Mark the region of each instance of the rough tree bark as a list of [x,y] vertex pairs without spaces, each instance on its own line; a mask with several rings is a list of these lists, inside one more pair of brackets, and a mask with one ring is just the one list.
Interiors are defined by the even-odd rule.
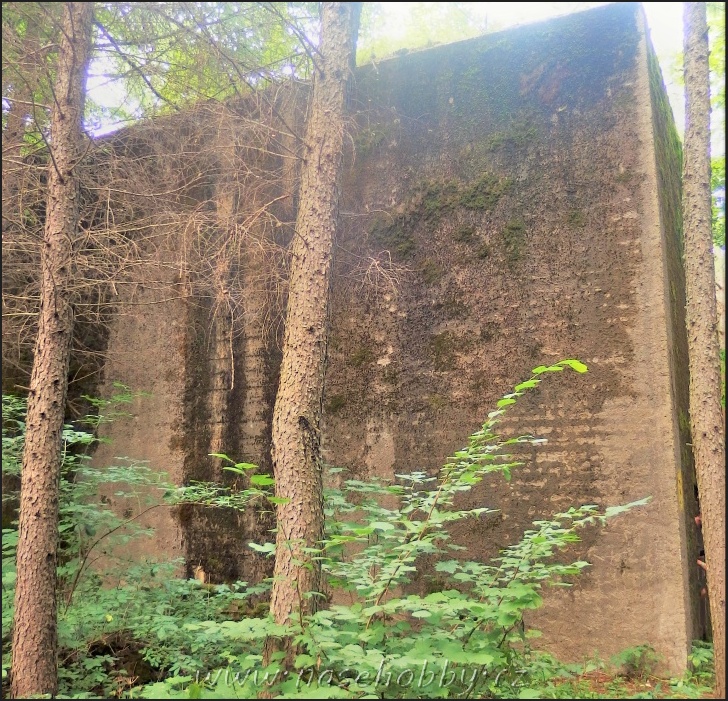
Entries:
[[323,2],[320,48],[314,56],[315,66],[312,101],[305,138],[299,202],[292,253],[291,273],[280,380],[274,411],[272,435],[276,496],[290,500],[277,506],[277,538],[271,611],[277,623],[285,623],[294,612],[307,613],[315,610],[317,599],[305,594],[321,591],[321,566],[304,548],[315,548],[323,535],[322,468],[320,454],[320,423],[329,326],[329,295],[333,242],[337,224],[340,175],[342,168],[347,86],[354,64],[354,54],[361,3]]
[[715,656],[716,692],[718,698],[725,698],[725,462],[724,423],[720,402],[720,376],[714,265],[712,246],[711,224],[708,32],[706,16],[706,3],[684,3],[684,59],[686,95],[686,126],[684,147],[683,196],[683,216],[687,302],[687,326],[689,347],[691,428],[700,501]]
[[12,697],[25,699],[34,694],[55,694],[57,690],[56,657],[57,653],[56,568],[58,537],[60,457],[73,317],[68,285],[71,268],[72,245],[78,225],[78,184],[74,168],[81,153],[81,127],[85,96],[85,80],[91,45],[93,3],[65,3],[51,119],[51,162],[49,168],[47,204],[41,264],[42,276],[38,334],[35,347],[26,421],[26,436],[22,466],[11,686]]

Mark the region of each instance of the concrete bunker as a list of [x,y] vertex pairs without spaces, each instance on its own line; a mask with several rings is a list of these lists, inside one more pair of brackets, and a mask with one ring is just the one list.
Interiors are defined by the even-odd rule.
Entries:
[[[513,429],[550,439],[509,484],[493,479],[467,499],[497,507],[503,515],[453,531],[472,559],[492,557],[536,519],[579,503],[617,504],[652,495],[651,505],[603,530],[589,533],[571,554],[595,564],[567,591],[547,592],[546,606],[527,621],[545,632],[545,645],[567,660],[596,650],[606,656],[632,645],[651,643],[672,672],[682,672],[691,639],[701,636],[695,555],[693,469],[688,442],[686,348],[680,218],[680,145],[638,3],[619,3],[566,17],[361,66],[352,105],[357,125],[345,177],[334,286],[330,358],[326,384],[324,438],[325,458],[354,475],[388,476],[420,467],[432,471],[479,426],[498,398],[538,364],[573,356],[590,366],[586,378],[558,377],[521,402],[510,420]],[[146,279],[132,290],[136,310],[113,319],[104,376],[152,394],[106,430],[116,445],[99,447],[94,459],[101,467],[121,447],[129,457],[148,460],[175,480],[231,480],[207,454],[219,451],[269,468],[270,424],[276,385],[285,256],[263,255],[260,241],[283,245],[290,239],[296,204],[295,128],[302,124],[306,89],[291,85],[255,106],[207,106],[128,131],[149,154],[148,179],[165,179],[165,163],[182,163],[168,245],[160,249],[158,286]],[[260,580],[270,565],[246,546],[272,528],[269,515],[224,515],[192,507],[154,518],[159,536],[147,554],[186,557],[188,572],[200,564],[214,581]],[[255,235],[225,262],[196,277],[179,263],[193,233],[206,247],[240,227]],[[265,204],[270,215],[250,219]]]

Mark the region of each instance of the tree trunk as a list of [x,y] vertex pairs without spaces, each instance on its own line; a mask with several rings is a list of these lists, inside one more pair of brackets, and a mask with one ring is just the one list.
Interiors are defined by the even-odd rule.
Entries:
[[708,34],[705,3],[684,3],[684,47],[686,102],[686,127],[684,147],[683,210],[690,378],[690,409],[693,447],[701,508],[709,597],[715,654],[716,692],[718,698],[725,698],[725,474],[724,422],[720,402],[720,376],[715,287],[714,261],[712,251],[710,174]]
[[90,55],[93,3],[65,3],[51,122],[51,161],[49,169],[47,205],[41,263],[42,275],[39,325],[30,384],[21,485],[11,689],[13,697],[26,698],[34,694],[57,694],[57,653],[56,568],[58,533],[60,457],[73,317],[69,291],[72,247],[78,224],[78,184],[74,168],[81,152],[81,128],[84,104],[86,71]]
[[293,247],[286,322],[280,380],[274,411],[272,432],[273,460],[277,496],[288,499],[289,503],[277,505],[277,538],[271,611],[277,623],[285,623],[294,612],[305,614],[315,610],[317,598],[304,595],[321,590],[321,566],[305,548],[316,548],[323,535],[323,487],[320,451],[320,423],[329,327],[329,293],[334,235],[337,227],[340,174],[342,166],[347,86],[352,72],[360,3],[324,2],[322,8],[320,52],[316,53],[312,101],[305,139],[299,203]]

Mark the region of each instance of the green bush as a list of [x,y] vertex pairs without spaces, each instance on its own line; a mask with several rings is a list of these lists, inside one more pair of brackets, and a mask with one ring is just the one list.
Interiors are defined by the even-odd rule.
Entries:
[[[516,696],[523,692],[532,659],[528,641],[539,633],[524,630],[523,613],[542,604],[540,590],[544,584],[571,586],[564,578],[579,574],[589,563],[579,561],[564,565],[549,561],[555,552],[579,540],[576,530],[588,524],[599,523],[648,500],[600,511],[593,504],[574,508],[537,523],[489,565],[453,557],[464,548],[451,542],[447,524],[491,513],[490,508],[457,509],[454,498],[496,472],[510,479],[510,471],[522,464],[506,451],[510,445],[543,443],[531,435],[502,440],[495,432],[502,415],[523,393],[538,386],[543,374],[571,368],[581,373],[587,368],[575,359],[534,369],[532,376],[501,399],[480,430],[471,435],[467,446],[453,455],[434,478],[423,472],[396,475],[395,482],[346,480],[341,490],[328,490],[326,497],[326,537],[317,551],[329,586],[343,591],[350,605],[331,605],[282,627],[268,618],[223,624],[235,650],[228,665],[205,678],[173,677],[144,688],[141,694],[151,698],[184,696],[250,698],[267,688],[271,695],[294,698],[421,698]],[[293,669],[285,668],[279,658],[263,669],[263,643],[269,637],[291,637],[297,653]],[[421,556],[436,560],[435,575],[439,590],[423,595],[407,592]],[[216,504],[222,496],[197,485],[192,500]],[[239,473],[252,470],[255,466],[243,463],[226,468]],[[275,545],[251,546],[272,556]],[[381,496],[396,497],[396,506],[384,506]],[[249,490],[246,498],[265,497],[264,490]]]
[[[571,368],[581,373],[587,368],[575,360],[535,368],[531,377],[502,398],[464,448],[453,455],[435,477],[422,472],[399,474],[393,482],[348,480],[326,493],[326,537],[317,550],[329,588],[352,603],[331,605],[282,627],[269,618],[265,596],[270,582],[252,588],[245,583],[214,586],[174,577],[180,563],[140,563],[126,570],[116,586],[104,586],[87,562],[98,537],[116,538],[124,524],[94,494],[103,479],[129,485],[159,486],[167,504],[191,503],[242,510],[254,505],[280,502],[272,493],[273,480],[249,463],[236,463],[223,455],[228,470],[249,476],[250,490],[232,491],[219,485],[197,483],[177,489],[164,484],[145,465],[127,465],[91,474],[82,457],[67,449],[62,508],[63,560],[59,573],[60,697],[251,698],[263,692],[286,698],[328,698],[563,697],[565,685],[553,679],[573,673],[550,657],[531,650],[530,642],[539,632],[523,628],[523,613],[541,606],[543,585],[570,586],[567,580],[588,566],[586,562],[553,563],[550,556],[578,540],[578,529],[621,513],[647,500],[599,511],[593,504],[575,508],[538,522],[490,564],[467,561],[465,549],[451,542],[447,528],[451,523],[492,513],[490,508],[457,509],[455,498],[495,472],[507,478],[521,463],[508,453],[509,446],[544,442],[529,435],[502,440],[496,433],[497,423],[523,393],[538,386],[544,374]],[[15,469],[22,450],[22,404],[14,404],[3,427],[3,464]],[[6,635],[11,618],[15,529],[3,531],[3,630]],[[293,667],[284,667],[279,656],[263,667],[263,646],[268,637],[290,637],[297,648]],[[412,582],[424,555],[432,567],[426,595],[412,593]],[[9,638],[3,638],[3,677],[9,664]],[[92,439],[76,431],[67,437],[87,447]],[[250,546],[273,557],[275,544]],[[698,652],[695,665],[706,664]]]
[[[110,401],[91,400],[98,412],[75,425],[65,425],[62,434],[62,442],[59,514],[59,544],[57,577],[58,625],[61,660],[59,673],[62,695],[94,690],[107,695],[116,688],[108,674],[111,661],[93,652],[115,628],[110,623],[127,603],[128,595],[114,588],[103,588],[101,575],[90,566],[103,546],[110,545],[112,552],[132,539],[152,532],[139,527],[133,518],[125,519],[115,513],[100,495],[100,486],[113,483],[116,497],[134,497],[140,504],[155,487],[160,495],[155,503],[160,504],[162,494],[170,489],[159,474],[140,463],[119,459],[119,464],[100,470],[89,467],[89,451],[97,441],[94,432],[99,425],[122,414],[117,408],[135,397],[126,388],[118,387],[123,390]],[[16,572],[15,556],[18,537],[17,522],[11,518],[2,531],[2,602],[3,650],[2,665],[3,685],[7,682],[10,667]],[[2,469],[4,478],[20,476],[25,432],[26,399],[3,394]],[[107,582],[124,578],[137,588],[150,579],[149,571],[128,572],[128,563],[116,562],[113,557],[106,556],[104,578]],[[3,491],[3,507],[11,511],[18,498],[17,491]]]

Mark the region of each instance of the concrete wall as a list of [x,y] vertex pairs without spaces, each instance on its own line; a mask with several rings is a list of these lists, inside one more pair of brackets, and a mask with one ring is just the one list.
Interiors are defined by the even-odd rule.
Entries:
[[[683,285],[680,262],[679,145],[638,4],[620,3],[556,20],[403,56],[359,68],[353,107],[358,125],[347,161],[334,281],[330,362],[326,383],[324,441],[326,461],[347,468],[345,475],[391,477],[397,472],[424,468],[432,472],[477,429],[498,398],[539,364],[572,357],[588,363],[588,375],[559,374],[520,402],[507,425],[550,439],[508,483],[496,478],[465,497],[462,504],[498,507],[501,515],[459,526],[453,534],[473,558],[488,558],[516,539],[532,521],[578,504],[614,505],[651,495],[651,504],[585,536],[568,556],[593,563],[572,589],[547,592],[545,606],[527,622],[545,631],[544,645],[568,660],[596,651],[607,656],[633,644],[652,643],[673,673],[683,670],[690,640],[696,636],[695,535],[690,527],[695,506],[687,420]],[[112,338],[106,376],[153,392],[158,399],[138,404],[130,429],[112,427],[118,449],[157,461],[180,480],[226,478],[207,456],[213,443],[238,459],[268,464],[270,421],[276,382],[284,256],[277,266],[254,262],[256,247],[250,245],[228,273],[245,303],[229,323],[232,385],[214,378],[225,370],[211,291],[147,312],[140,308],[133,328],[122,316]],[[182,537],[189,568],[200,563],[215,578],[259,579],[268,569],[244,547],[251,538],[264,538],[270,522],[194,512],[170,522],[172,553]],[[278,122],[278,136],[267,138],[265,171],[278,174],[267,199],[276,199],[276,224],[259,226],[257,240],[287,243],[295,213],[295,167],[287,156],[297,145]],[[205,194],[191,192],[181,205],[196,213],[205,202],[224,213],[226,226],[246,226],[246,195],[254,180],[241,178],[235,154],[250,172],[243,147],[218,162]],[[230,115],[225,127],[232,133],[246,128],[245,115]],[[222,182],[240,183],[237,200],[219,194]],[[287,127],[301,123],[300,108],[290,107]],[[134,344],[138,362],[115,361]]]

